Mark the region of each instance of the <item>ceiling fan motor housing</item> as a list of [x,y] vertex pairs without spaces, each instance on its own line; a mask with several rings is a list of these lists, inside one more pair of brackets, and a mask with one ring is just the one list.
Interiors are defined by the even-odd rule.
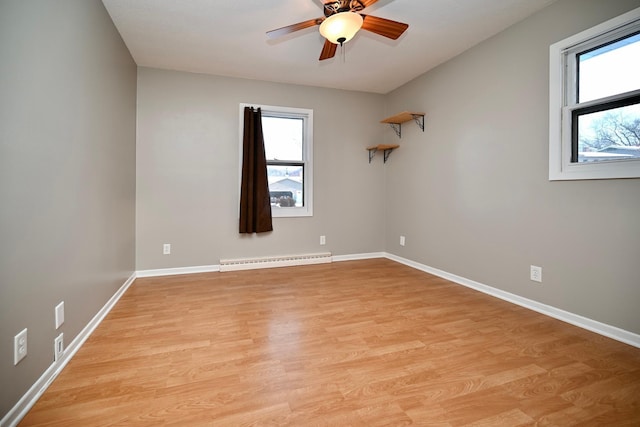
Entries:
[[366,8],[360,0],[339,0],[334,2],[324,3],[324,12],[325,18],[335,14],[348,11],[354,12],[358,12]]

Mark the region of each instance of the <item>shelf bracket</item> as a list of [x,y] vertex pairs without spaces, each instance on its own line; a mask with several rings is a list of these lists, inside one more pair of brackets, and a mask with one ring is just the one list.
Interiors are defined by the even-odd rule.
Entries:
[[389,156],[393,150],[394,149],[386,149],[383,151],[383,155],[384,157],[383,162],[386,163]]
[[401,138],[401,123],[389,123],[390,126],[395,132],[398,137]]
[[[377,148],[371,148],[373,149],[368,149],[369,155],[369,162],[370,164],[375,155],[377,151]],[[385,153],[385,162],[387,157]],[[385,152],[386,154],[386,149]]]
[[412,116],[415,122],[424,133],[424,118],[425,116],[421,114],[412,114]]

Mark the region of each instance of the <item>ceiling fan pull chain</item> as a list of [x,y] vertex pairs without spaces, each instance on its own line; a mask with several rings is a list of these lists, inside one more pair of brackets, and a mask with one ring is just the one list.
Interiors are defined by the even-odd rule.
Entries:
[[337,40],[339,42],[340,48],[340,55],[342,60],[342,64],[346,62],[346,52],[344,46],[344,44],[346,40],[344,37],[342,37]]

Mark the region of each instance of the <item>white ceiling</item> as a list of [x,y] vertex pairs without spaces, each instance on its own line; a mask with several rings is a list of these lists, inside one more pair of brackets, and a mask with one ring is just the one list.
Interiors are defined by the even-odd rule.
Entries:
[[380,93],[387,93],[548,5],[555,0],[381,0],[365,9],[364,13],[410,24],[408,29],[396,42],[366,31],[360,31],[353,40],[345,44],[345,61],[341,56],[339,47],[334,58],[320,62],[318,58],[324,41],[315,26],[273,40],[266,37],[267,31],[310,19],[323,16],[322,0],[102,0],[137,64],[141,66],[288,83]]

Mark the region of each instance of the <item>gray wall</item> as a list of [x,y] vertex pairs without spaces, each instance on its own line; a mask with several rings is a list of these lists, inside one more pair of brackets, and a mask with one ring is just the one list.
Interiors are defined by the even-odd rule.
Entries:
[[[410,109],[427,112],[425,134],[410,124],[403,128],[402,148],[387,166],[387,191],[386,250],[403,257],[519,295],[640,334],[640,274],[637,263],[640,252],[640,179],[548,182],[548,105],[549,45],[640,5],[639,1],[564,0],[558,2],[389,94],[387,100],[388,113]],[[529,281],[530,264],[543,266],[543,284]],[[398,243],[400,234],[406,235],[406,247],[400,247]]]
[[[0,419],[52,363],[54,337],[62,330],[67,345],[134,271],[136,67],[100,1],[74,0],[38,1],[0,0],[0,193],[0,368]],[[13,336],[26,327],[28,331],[28,355],[16,367],[13,363]],[[54,323],[54,306],[65,300],[66,323],[56,332]]]
[[[385,127],[377,122],[383,118],[384,97],[380,95],[279,84],[143,68],[139,68],[138,90],[137,197],[137,270],[218,264],[221,258],[282,255],[330,251],[336,255],[384,251],[384,167],[380,155],[370,165],[365,147],[382,142]],[[298,218],[274,218],[274,232],[264,235],[240,236],[238,230],[239,177],[239,103],[259,104],[314,109],[314,216]],[[172,244],[172,255],[162,255],[162,243]],[[326,235],[327,246],[319,246],[319,235]]]

